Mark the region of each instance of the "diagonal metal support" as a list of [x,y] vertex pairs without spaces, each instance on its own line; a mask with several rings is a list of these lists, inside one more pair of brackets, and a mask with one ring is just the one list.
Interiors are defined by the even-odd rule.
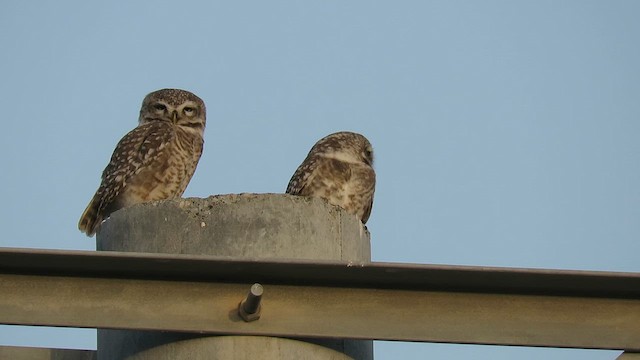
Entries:
[[[0,323],[7,324],[178,331],[222,334],[267,335],[293,337],[319,337],[583,348],[640,351],[640,274],[624,273],[562,271],[373,263],[369,264],[264,262],[179,255],[0,249]],[[269,296],[262,301],[260,321],[244,322],[238,314],[238,303],[245,298],[247,289],[253,282],[261,282]]]

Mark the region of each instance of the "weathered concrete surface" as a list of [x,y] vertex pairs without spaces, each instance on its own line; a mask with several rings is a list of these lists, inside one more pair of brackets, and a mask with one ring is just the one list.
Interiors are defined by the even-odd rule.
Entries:
[[[213,255],[249,259],[295,259],[370,262],[370,246],[369,233],[357,218],[321,200],[280,194],[241,194],[213,196],[205,199],[193,198],[142,204],[115,212],[103,224],[97,236],[97,251],[118,251]],[[98,355],[99,359],[239,359],[259,358],[266,359],[337,359],[348,358],[368,360],[373,358],[372,342],[334,339],[289,339],[262,337],[223,336],[111,330],[98,330]]]
[[205,254],[209,255],[267,259],[306,259],[321,260],[370,261],[370,249],[369,234],[357,218],[319,199],[277,194],[241,194],[214,196],[205,199],[191,198],[142,204],[115,212],[103,225],[97,237],[97,249],[101,250],[187,254]]

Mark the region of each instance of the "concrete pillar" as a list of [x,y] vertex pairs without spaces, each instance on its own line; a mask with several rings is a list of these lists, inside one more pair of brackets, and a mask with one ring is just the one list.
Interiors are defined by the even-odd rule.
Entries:
[[[204,199],[192,198],[142,204],[117,211],[104,223],[97,237],[97,251],[120,251],[227,256],[238,258],[323,260],[370,262],[370,245],[369,234],[357,218],[321,200],[280,194],[242,194],[214,196]],[[99,360],[196,359],[373,359],[373,341],[327,339],[291,339],[250,336],[207,336],[195,334],[112,330],[98,330],[98,356]],[[269,301],[267,289],[264,301]]]

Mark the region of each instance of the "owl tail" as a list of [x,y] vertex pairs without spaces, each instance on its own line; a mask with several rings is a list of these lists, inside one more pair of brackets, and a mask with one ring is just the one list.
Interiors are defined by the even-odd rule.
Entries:
[[102,215],[99,215],[98,213],[100,202],[97,193],[87,207],[83,213],[79,221],[78,226],[79,230],[84,233],[90,237],[94,235],[99,227],[102,221]]

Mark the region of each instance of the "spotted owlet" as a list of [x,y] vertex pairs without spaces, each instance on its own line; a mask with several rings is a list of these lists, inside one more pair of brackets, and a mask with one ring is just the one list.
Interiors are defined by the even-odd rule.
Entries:
[[203,137],[206,121],[206,111],[204,102],[197,96],[187,91],[176,89],[163,89],[148,94],[144,99],[141,107],[138,126],[123,137],[117,145],[108,164],[102,174],[101,184],[79,220],[78,228],[89,236],[94,235],[103,220],[116,210],[143,202],[180,197],[184,192],[195,170],[203,149]]
[[350,132],[337,132],[321,139],[313,146],[306,158],[294,173],[288,185],[286,193],[294,195],[317,197],[323,198],[333,205],[339,206],[348,212],[357,216],[363,223],[367,222],[372,209],[375,186],[375,173],[373,167],[373,150],[369,141],[361,134]]

